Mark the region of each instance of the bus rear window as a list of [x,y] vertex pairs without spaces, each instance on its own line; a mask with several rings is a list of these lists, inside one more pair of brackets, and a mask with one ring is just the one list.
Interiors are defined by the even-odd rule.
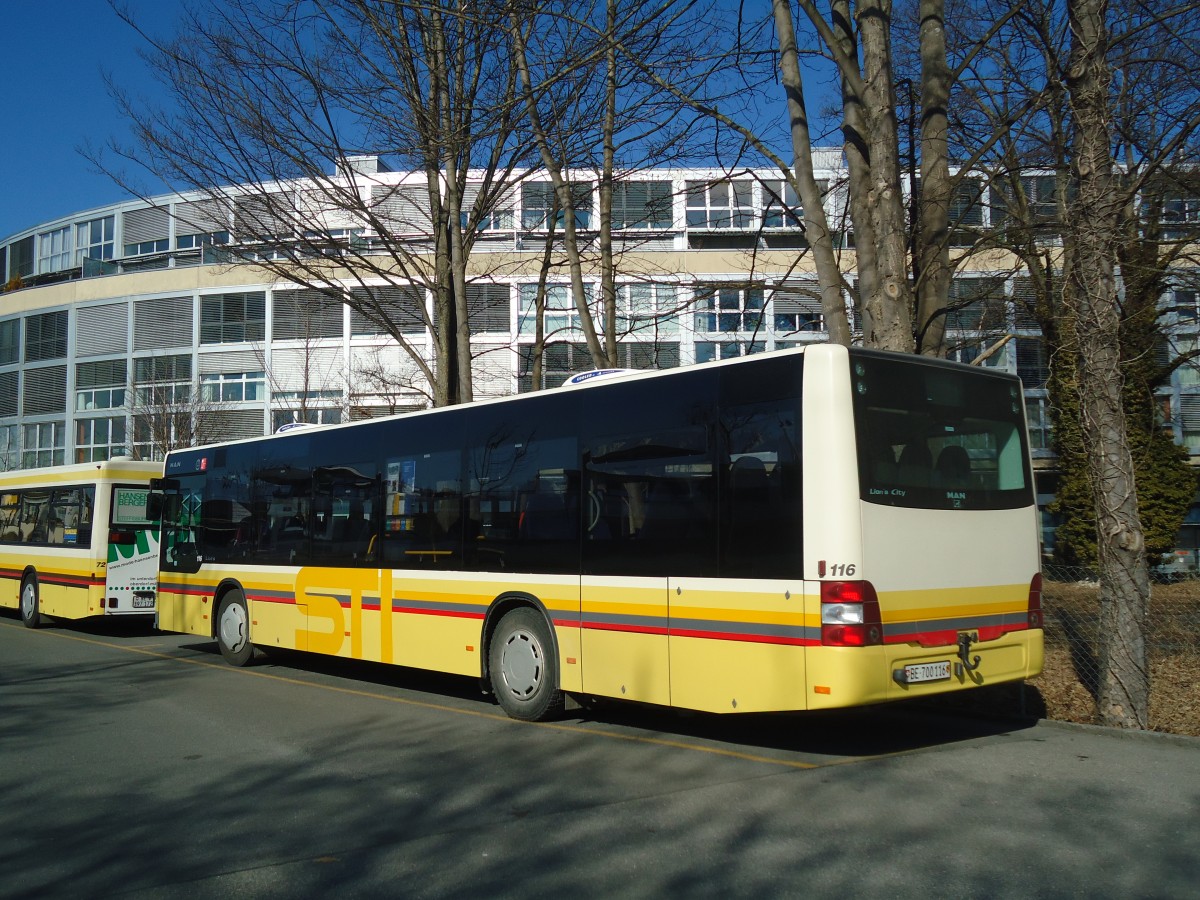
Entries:
[[1003,509],[1027,506],[1033,502],[1023,415],[1023,396],[1020,381],[1000,374],[915,358],[899,358],[859,351],[851,359],[861,491],[862,499],[876,504],[931,509]]

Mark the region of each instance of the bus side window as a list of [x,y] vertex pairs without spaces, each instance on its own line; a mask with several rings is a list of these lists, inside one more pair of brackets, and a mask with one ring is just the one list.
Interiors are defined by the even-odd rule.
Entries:
[[16,493],[9,493],[0,497],[0,541],[11,542],[20,540],[19,520],[20,506],[20,495]]
[[728,457],[724,472],[720,507],[722,512],[720,544],[722,576],[764,577],[791,577],[800,571],[802,528],[801,478],[797,404],[793,399],[783,399],[723,408],[721,418]]
[[80,503],[78,510],[76,543],[80,546],[90,546],[91,542],[94,499],[95,488],[90,486],[81,490]]
[[28,491],[23,495],[19,528],[22,541],[28,543],[45,543],[47,539],[48,523],[49,491]]

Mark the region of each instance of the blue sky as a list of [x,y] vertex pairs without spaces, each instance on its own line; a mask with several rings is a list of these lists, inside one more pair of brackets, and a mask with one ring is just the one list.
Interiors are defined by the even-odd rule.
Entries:
[[[97,172],[77,150],[88,140],[101,145],[111,137],[124,138],[127,130],[107,93],[101,73],[109,71],[128,87],[147,93],[154,87],[137,52],[142,39],[115,15],[106,0],[69,0],[59,3],[34,3],[7,0],[4,4],[4,49],[0,56],[0,84],[5,85],[6,113],[0,147],[0,239],[60,216],[129,198],[108,176]],[[171,31],[181,7],[171,0],[124,0],[155,32]]]
[[[153,98],[157,89],[138,53],[144,40],[118,17],[106,0],[67,0],[57,3],[0,0],[5,15],[4,50],[0,54],[0,84],[5,86],[6,114],[0,145],[0,240],[53,219],[131,198],[129,194],[78,152],[87,143],[102,147],[111,137],[127,144],[128,127],[109,96],[102,74],[109,71],[130,92]],[[182,8],[182,0],[114,0],[129,8],[151,34],[174,34]],[[164,185],[143,185],[153,193],[166,191]],[[816,114],[819,101],[810,100],[810,112]]]

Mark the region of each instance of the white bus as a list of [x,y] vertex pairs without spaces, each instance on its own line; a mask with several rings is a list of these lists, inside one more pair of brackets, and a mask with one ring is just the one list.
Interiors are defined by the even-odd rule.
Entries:
[[153,616],[155,612],[159,525],[147,518],[147,499],[150,480],[162,474],[162,465],[119,458],[107,461],[0,473],[0,607],[18,609],[25,625],[35,629],[46,616],[68,619],[105,615]]
[[297,649],[478,677],[513,717],[539,720],[561,711],[565,694],[606,697],[714,712],[807,710],[909,698],[1032,677],[1042,666],[1038,527],[1020,381],[1011,375],[923,358],[818,345],[676,370],[587,379],[578,387],[175,452],[165,462],[160,628],[215,638],[231,663],[246,664],[257,647]]

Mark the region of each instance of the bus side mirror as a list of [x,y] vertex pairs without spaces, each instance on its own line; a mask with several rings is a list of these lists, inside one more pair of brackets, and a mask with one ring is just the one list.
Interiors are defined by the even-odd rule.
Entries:
[[161,522],[164,505],[164,494],[151,492],[147,495],[146,510],[146,519],[152,522]]

